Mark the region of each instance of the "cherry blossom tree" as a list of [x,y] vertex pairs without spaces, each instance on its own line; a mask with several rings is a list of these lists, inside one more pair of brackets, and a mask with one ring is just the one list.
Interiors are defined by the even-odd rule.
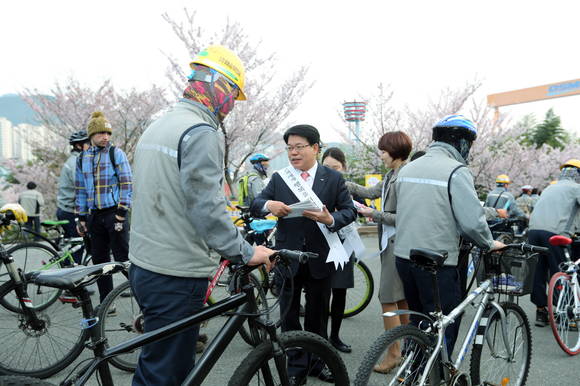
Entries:
[[169,24],[178,40],[182,43],[187,56],[179,55],[179,59],[170,55],[166,55],[169,61],[167,75],[174,95],[180,98],[186,85],[186,78],[189,60],[208,45],[215,44],[224,45],[238,54],[245,66],[246,76],[245,93],[248,97],[247,101],[237,102],[233,112],[229,114],[221,128],[225,137],[225,149],[224,162],[226,169],[226,180],[231,187],[235,187],[235,183],[249,156],[258,151],[265,152],[274,144],[280,142],[282,125],[288,117],[297,107],[306,91],[310,89],[313,84],[307,80],[308,67],[298,67],[294,72],[282,75],[276,72],[277,60],[276,55],[262,48],[260,42],[253,41],[239,22],[227,19],[226,24],[217,30],[198,22],[195,11],[184,9],[183,16],[179,19],[164,13],[163,18]]
[[[383,171],[379,161],[376,145],[381,135],[387,131],[402,130],[411,136],[415,150],[425,149],[431,141],[432,125],[447,114],[461,113],[474,120],[478,128],[478,136],[470,152],[470,168],[474,176],[476,187],[482,195],[494,187],[496,175],[508,174],[512,181],[512,190],[516,194],[523,185],[530,185],[542,189],[559,175],[559,165],[571,158],[577,158],[580,153],[580,146],[577,141],[570,141],[565,146],[559,147],[528,145],[522,135],[536,123],[529,115],[521,121],[511,124],[508,116],[501,114],[496,118],[493,110],[474,95],[481,85],[478,81],[466,84],[463,88],[443,90],[437,99],[420,108],[408,106],[400,111],[393,108],[391,104],[393,91],[379,85],[377,94],[371,97],[368,104],[373,127],[366,129],[361,137],[350,141],[353,148],[350,174],[361,175]],[[352,138],[354,133],[344,138]]]
[[37,120],[44,129],[31,132],[29,128],[21,129],[20,136],[31,145],[34,157],[33,161],[23,163],[12,160],[3,161],[3,165],[12,172],[13,180],[4,183],[4,191],[5,199],[13,200],[20,191],[24,190],[27,181],[36,181],[47,203],[42,212],[47,216],[54,217],[58,177],[62,165],[70,153],[69,136],[74,132],[86,128],[91,115],[95,111],[102,111],[110,122],[113,129],[112,143],[124,150],[131,162],[138,138],[150,122],[153,115],[168,105],[164,90],[153,84],[143,91],[135,89],[117,90],[109,79],[94,89],[72,77],[62,82],[57,81],[47,95],[35,90],[26,89],[20,95],[34,111]]

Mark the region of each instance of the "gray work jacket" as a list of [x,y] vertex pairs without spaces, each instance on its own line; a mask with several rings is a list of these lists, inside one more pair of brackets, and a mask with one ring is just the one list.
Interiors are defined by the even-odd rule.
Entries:
[[[493,239],[485,218],[485,214],[476,193],[472,175],[467,167],[455,168],[466,163],[456,149],[446,143],[436,142],[430,145],[426,154],[402,167],[395,183],[397,223],[395,246],[395,255],[408,260],[410,249],[417,248],[448,251],[449,256],[444,265],[456,266],[458,262],[460,235],[471,241],[476,245],[486,250],[493,247]],[[455,170],[451,181],[449,175]],[[450,201],[449,192],[452,198],[452,204]]]
[[530,217],[529,226],[529,230],[543,230],[558,234],[561,234],[567,231],[574,233],[580,230],[580,210],[577,211],[575,216],[572,220],[570,229],[566,229],[568,222],[573,214],[574,207],[580,205],[580,185],[572,180],[568,179],[560,179],[556,184],[548,186],[541,195],[534,208]]
[[[217,265],[210,257],[210,249],[234,261],[249,261],[254,250],[244,239],[227,213],[223,187],[224,173],[224,140],[215,118],[203,105],[184,99],[175,104],[167,113],[152,123],[145,131],[138,142],[134,159],[134,203],[132,211],[129,256],[131,262],[142,268],[161,274],[182,277],[206,278]],[[178,157],[181,164],[178,168]]]
[[506,209],[510,217],[525,217],[525,213],[517,206],[515,198],[505,187],[497,187],[489,192],[485,202],[484,206],[493,208],[498,209]]
[[75,150],[71,154],[61,169],[58,183],[57,202],[57,207],[62,210],[67,212],[74,213],[75,211],[75,173],[78,157],[80,152]]

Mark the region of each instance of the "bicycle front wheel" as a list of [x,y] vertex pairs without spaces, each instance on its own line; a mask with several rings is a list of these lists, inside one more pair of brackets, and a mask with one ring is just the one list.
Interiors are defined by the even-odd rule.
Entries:
[[358,386],[369,385],[413,385],[419,382],[425,369],[432,347],[432,339],[424,332],[412,325],[402,325],[387,331],[378,337],[365,354],[355,376],[354,385]]
[[[124,281],[110,292],[99,307],[98,315],[100,322],[101,334],[107,341],[107,346],[111,347],[122,343],[134,337],[143,333],[143,316],[137,303],[132,293],[129,281]],[[130,372],[134,372],[136,368],[141,349],[139,348],[131,352],[110,358],[109,361],[112,365],[119,369]]]
[[274,347],[271,341],[266,341],[259,345],[245,358],[234,372],[228,384],[229,386],[262,385],[276,385],[285,384],[276,363],[284,371],[289,362],[287,358],[299,356],[303,361],[300,376],[305,383],[308,377],[308,385],[329,385],[328,377],[326,382],[320,379],[323,373],[334,378],[332,384],[342,386],[349,386],[348,371],[339,353],[329,344],[327,340],[316,334],[304,331],[291,331],[283,333],[278,336],[279,342],[286,354],[276,360]]
[[[17,267],[24,272],[61,268],[59,260],[60,257],[55,250],[43,244],[30,242],[17,245],[9,249],[7,253],[12,256]],[[60,289],[35,285],[31,283],[27,283],[27,291],[32,301],[33,309],[40,311],[44,310],[56,301],[62,292]],[[13,291],[0,298],[0,304],[7,309],[13,312],[20,312],[20,305]],[[3,282],[7,282],[10,278],[7,274],[2,276]]]
[[0,386],[56,386],[55,384],[47,382],[41,379],[29,377],[21,376],[0,376]]
[[374,282],[372,274],[367,265],[361,261],[359,261],[354,263],[354,288],[347,289],[347,293],[345,309],[343,317],[346,318],[354,316],[363,311],[369,304],[372,298],[374,290]]
[[553,334],[557,342],[564,352],[571,356],[580,353],[580,334],[578,330],[578,317],[574,312],[575,303],[574,298],[574,289],[571,276],[563,272],[560,272],[553,275],[549,283],[548,298],[548,305],[549,319]]
[[[494,384],[525,385],[529,370],[531,360],[532,348],[531,332],[529,322],[526,314],[519,306],[513,303],[506,302],[501,304],[505,314],[505,332],[503,329],[501,315],[496,309],[491,307],[486,310],[481,320],[474,343],[471,357],[470,368],[471,381],[474,385],[487,384]],[[508,341],[504,342],[504,331]],[[511,354],[509,354],[507,346]]]
[[[43,378],[50,377],[65,368],[76,359],[84,348],[84,343],[88,335],[86,330],[79,328],[79,322],[82,318],[81,308],[73,308],[70,303],[57,302],[42,311],[32,310],[38,320],[37,322],[28,319],[23,312],[9,312],[0,308],[0,341],[2,345],[0,352],[0,374],[11,375],[20,375]],[[4,297],[15,290],[15,283],[9,281],[0,286],[0,297]]]

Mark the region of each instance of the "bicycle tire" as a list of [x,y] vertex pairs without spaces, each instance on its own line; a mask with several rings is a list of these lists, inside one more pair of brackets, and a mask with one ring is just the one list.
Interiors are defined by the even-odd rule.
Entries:
[[548,309],[550,325],[554,336],[558,344],[564,352],[571,356],[577,355],[580,351],[580,334],[578,330],[578,321],[574,313],[574,290],[571,284],[571,276],[563,272],[558,272],[552,276],[549,284],[548,295]]
[[[253,347],[257,346],[267,338],[266,332],[261,329],[251,320],[247,319],[239,330],[239,334],[245,342]],[[262,286],[262,282],[252,274],[248,277],[257,292],[256,296],[256,300],[259,312],[268,311],[268,300]],[[269,313],[260,316],[265,319],[269,319]]]
[[[402,325],[386,331],[378,337],[365,353],[356,373],[353,385],[357,386],[370,385],[380,385],[389,384],[399,385],[416,384],[420,379],[422,375],[424,367],[428,360],[433,344],[433,340],[424,332],[418,328],[412,325]],[[374,366],[383,363],[385,353],[389,352],[391,347],[401,351],[401,357],[397,364],[386,374],[374,372]]]
[[[124,281],[110,292],[100,305],[98,310],[99,326],[101,330],[101,336],[106,339],[107,347],[115,346],[143,333],[141,329],[142,325],[142,315],[139,306],[132,294],[129,281]],[[121,370],[129,372],[134,372],[136,368],[141,349],[137,348],[135,351],[109,358],[109,363]],[[115,307],[116,315],[108,314],[112,307]]]
[[[281,346],[286,350],[296,348],[301,348],[317,356],[328,368],[335,378],[334,384],[341,386],[349,386],[349,378],[345,363],[338,352],[331,346],[327,340],[316,334],[305,331],[290,331],[278,335],[278,340]],[[249,355],[243,360],[234,372],[232,377],[227,384],[230,386],[238,386],[254,384],[250,383],[255,375],[261,372],[272,373],[276,373],[276,368],[274,363],[268,363],[274,359],[274,344],[270,341],[265,341],[251,351]],[[311,380],[317,378],[309,378],[309,385]],[[258,377],[257,382],[261,382]]]
[[[507,378],[510,385],[520,386],[525,384],[528,376],[532,352],[532,339],[529,321],[526,314],[517,304],[506,302],[501,305],[506,315],[506,322],[508,326],[508,332],[509,344],[515,353],[513,358],[507,358],[506,349],[502,338],[501,323],[501,318],[498,311],[492,307],[487,308],[482,317],[473,346],[470,363],[470,372],[472,384],[476,385],[485,384],[501,384]],[[490,364],[485,371],[481,371],[484,364]],[[521,357],[521,361],[516,361],[516,356]],[[519,337],[524,339],[520,345]],[[514,376],[518,376],[514,383]]]
[[[6,252],[12,256],[17,267],[24,272],[28,272],[36,270],[42,270],[42,268],[52,261],[57,261],[60,257],[58,253],[54,249],[43,244],[32,242],[15,245]],[[44,310],[56,301],[62,293],[62,290],[55,288],[40,286],[29,283],[27,286],[27,291],[32,301],[32,308],[38,311]],[[9,293],[7,296],[0,298],[0,305],[13,312],[20,312],[20,305],[16,296]],[[50,268],[56,269],[61,267],[60,263],[57,263]],[[7,275],[2,277],[7,280],[3,281],[5,282],[11,278]]]
[[[372,273],[366,264],[361,261],[355,262],[353,269],[355,272],[355,288],[347,289],[347,297],[345,309],[343,317],[348,318],[356,315],[363,311],[370,303],[374,292],[374,281]],[[362,289],[362,293],[359,297],[355,291],[360,287],[356,286],[361,283],[364,283]]]
[[56,386],[55,384],[41,380],[43,379],[21,376],[0,376],[0,386]]
[[[79,322],[82,318],[81,308],[74,308],[68,303],[55,302],[52,306],[41,311],[33,310],[37,317],[46,323],[43,329],[35,329],[27,325],[25,315],[20,312],[0,312],[0,342],[2,342],[2,349],[0,353],[0,374],[9,375],[20,375],[41,378],[50,377],[65,368],[77,358],[84,348],[84,343],[88,337],[87,330],[79,329]],[[9,281],[0,286],[0,299],[15,289],[15,283]]]

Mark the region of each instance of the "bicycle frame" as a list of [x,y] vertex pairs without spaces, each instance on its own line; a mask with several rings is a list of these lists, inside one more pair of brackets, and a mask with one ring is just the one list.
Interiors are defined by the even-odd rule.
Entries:
[[[181,320],[131,339],[125,342],[110,348],[105,348],[105,343],[95,322],[90,328],[91,342],[89,348],[93,349],[95,357],[77,373],[78,378],[60,384],[64,386],[73,385],[77,386],[84,385],[97,369],[103,385],[108,386],[114,386],[108,362],[109,358],[132,351],[147,344],[172,336],[214,317],[221,315],[241,306],[240,313],[232,314],[225,323],[220,331],[206,349],[182,385],[200,385],[205,379],[217,361],[243,324],[255,308],[255,299],[252,288],[245,288],[243,292],[232,296],[203,309],[195,314]],[[92,307],[89,296],[84,289],[81,298],[84,318],[88,319],[86,315],[92,315]],[[269,331],[270,323],[256,318],[256,322],[263,324]]]
[[[494,293],[491,287],[492,281],[489,279],[482,283],[448,315],[443,315],[441,311],[436,314],[436,319],[434,326],[437,331],[437,343],[436,348],[428,360],[425,371],[422,376],[420,384],[423,385],[427,380],[427,378],[440,352],[442,357],[442,363],[449,363],[449,356],[445,342],[445,332],[446,328],[462,315],[465,309],[474,302],[477,298],[482,297],[477,306],[477,310],[472,320],[469,328],[464,338],[461,348],[453,365],[454,369],[459,369],[465,358],[469,348],[476,337],[476,333],[480,323],[483,313],[488,305],[493,306],[500,315],[502,328],[502,338],[508,354],[511,358],[513,354],[507,334],[507,325],[505,313],[499,303],[494,300]],[[444,371],[446,381],[450,381],[449,371]]]
[[[444,315],[441,310],[431,314],[435,319],[420,313],[406,310],[389,312],[382,316],[391,316],[403,314],[415,314],[420,315],[432,322],[432,327],[429,328],[427,332],[437,331],[437,339],[436,348],[431,354],[423,372],[419,385],[425,385],[428,377],[432,370],[437,358],[441,354],[442,363],[452,365],[454,369],[459,369],[465,358],[469,348],[472,344],[479,326],[483,314],[488,305],[493,306],[498,312],[502,322],[502,338],[510,358],[513,354],[512,349],[509,344],[505,313],[499,303],[494,300],[494,295],[491,278],[483,282],[466,297],[449,315]],[[462,315],[467,307],[474,304],[475,300],[481,298],[477,304],[477,310],[472,319],[469,329],[465,336],[460,350],[454,363],[449,363],[449,356],[445,342],[445,334],[446,328]],[[449,368],[444,365],[444,375],[447,383],[450,379]],[[403,371],[403,367],[398,371]],[[399,374],[394,377],[396,379]]]
[[[580,315],[580,284],[578,280],[578,271],[580,264],[580,259],[574,262],[568,261],[568,267],[561,270],[571,276],[570,285],[572,287],[572,291],[574,302],[574,309],[573,311],[575,315]],[[561,293],[558,297],[558,300],[556,310],[561,310],[563,307],[562,303],[565,299],[563,297]],[[570,257],[566,251],[566,256],[569,261]]]

